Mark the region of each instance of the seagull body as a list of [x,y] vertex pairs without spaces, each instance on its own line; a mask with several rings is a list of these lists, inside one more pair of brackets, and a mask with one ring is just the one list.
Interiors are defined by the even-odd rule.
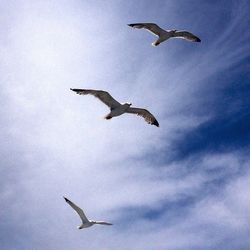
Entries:
[[85,228],[90,227],[95,224],[108,225],[114,225],[108,222],[102,221],[97,221],[89,220],[84,213],[83,210],[76,205],[71,201],[65,197],[64,196],[65,201],[75,210],[80,217],[82,221],[82,223],[79,227],[78,225],[78,229],[82,229]]
[[152,43],[153,46],[157,46],[161,43],[169,39],[170,38],[181,38],[189,41],[196,42],[201,42],[201,41],[198,37],[187,31],[167,30],[165,30],[159,27],[157,24],[153,23],[136,23],[132,24],[128,24],[129,27],[141,29],[142,28],[147,30],[158,37],[158,39]]
[[104,117],[106,118],[104,119],[111,119],[114,117],[119,116],[125,113],[135,114],[140,116],[144,118],[146,122],[152,125],[159,127],[159,124],[155,117],[147,110],[145,109],[130,107],[133,104],[129,103],[126,103],[122,104],[115,100],[108,92],[100,90],[82,89],[70,89],[80,95],[85,95],[90,94],[96,97],[110,108],[110,113]]
[[104,118],[108,119],[111,119],[113,117],[119,116],[123,114],[128,110],[131,105],[130,103],[125,103],[123,104],[122,104],[119,106],[113,109],[111,109],[111,112]]

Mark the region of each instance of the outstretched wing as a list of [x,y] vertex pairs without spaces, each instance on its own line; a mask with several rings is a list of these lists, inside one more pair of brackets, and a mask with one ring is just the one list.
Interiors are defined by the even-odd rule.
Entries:
[[128,26],[135,28],[141,29],[142,28],[146,29],[147,30],[157,36],[160,36],[161,33],[165,32],[165,30],[159,27],[157,24],[153,23],[135,23],[131,24],[128,24]]
[[102,221],[95,221],[96,224],[107,225],[113,225],[113,224],[108,222]]
[[120,106],[121,104],[112,97],[108,92],[100,90],[82,89],[69,89],[75,92],[80,95],[85,95],[89,94],[94,96],[96,97],[105,104],[112,109],[113,109]]
[[154,125],[158,127],[159,127],[159,124],[155,117],[147,110],[145,109],[129,107],[129,109],[125,111],[127,112],[125,113],[130,113],[138,115],[144,118],[146,122],[152,125]]
[[89,222],[89,221],[81,208],[80,208],[71,201],[65,197],[64,196],[65,201],[75,210],[80,217],[83,223]]
[[201,42],[200,38],[199,38],[193,34],[187,31],[176,31],[173,35],[173,37],[180,38],[195,42]]

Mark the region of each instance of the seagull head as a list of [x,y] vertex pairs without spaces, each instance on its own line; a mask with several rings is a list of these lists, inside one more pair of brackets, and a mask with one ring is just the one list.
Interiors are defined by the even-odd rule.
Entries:
[[132,104],[133,103],[124,103],[130,107]]
[[82,225],[81,225],[76,228],[80,229],[83,229]]

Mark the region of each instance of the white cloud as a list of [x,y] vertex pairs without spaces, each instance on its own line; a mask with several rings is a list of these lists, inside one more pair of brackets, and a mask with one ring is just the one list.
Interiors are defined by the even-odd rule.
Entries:
[[[248,173],[245,178],[239,177],[236,182],[230,182],[217,194],[210,194],[202,199],[200,195],[206,185],[211,183],[217,178],[208,171],[221,169],[230,175],[240,173],[243,156],[238,151],[225,154],[207,154],[198,159],[193,158],[177,163],[154,165],[146,158],[153,149],[156,153],[156,159],[162,156],[157,154],[163,148],[167,149],[179,133],[194,128],[211,117],[211,113],[199,115],[192,111],[192,107],[199,105],[195,96],[197,90],[205,85],[208,78],[245,57],[244,53],[249,47],[245,45],[235,51],[230,51],[237,43],[230,39],[225,47],[218,49],[218,42],[210,46],[202,43],[200,47],[196,44],[174,43],[165,44],[158,48],[153,48],[142,39],[143,35],[126,27],[126,20],[121,6],[112,1],[110,5],[105,5],[100,1],[93,3],[45,1],[32,2],[28,1],[20,1],[16,8],[11,4],[5,6],[4,10],[9,11],[15,18],[11,20],[7,15],[2,16],[11,28],[7,31],[8,43],[2,43],[0,49],[2,60],[1,78],[4,104],[2,112],[4,145],[3,150],[3,158],[7,156],[8,160],[3,169],[3,175],[1,195],[4,205],[0,215],[4,219],[5,227],[22,235],[9,243],[13,248],[20,243],[24,249],[31,249],[35,246],[39,249],[74,249],[82,247],[89,249],[129,249],[173,249],[199,247],[210,243],[206,229],[198,230],[203,225],[208,225],[210,230],[215,224],[227,229],[228,234],[237,229],[248,230],[243,218],[250,217],[247,194],[239,191],[248,189]],[[130,101],[136,106],[146,107],[155,114],[160,123],[160,129],[148,125],[140,118],[127,115],[107,122],[101,118],[109,111],[93,97],[79,97],[69,90],[70,87],[83,87],[105,89],[120,101]],[[123,215],[126,219],[131,215],[123,210],[127,208],[160,209],[163,202],[178,202],[184,197],[191,197],[197,199],[197,204],[187,208],[188,212],[180,215],[180,219],[168,218],[168,210],[155,220],[149,220],[139,217],[123,222]],[[77,217],[62,199],[62,195],[66,195],[85,209],[90,218],[113,220],[118,223],[110,229],[98,227],[78,232],[75,228],[79,222]],[[225,41],[243,19],[239,16],[236,21],[216,41]],[[190,58],[179,59],[178,49],[182,50],[186,46],[194,51]],[[175,4],[169,1],[170,11]],[[169,10],[169,18],[176,20]],[[134,35],[139,41],[131,41]],[[220,239],[221,233],[215,240]]]

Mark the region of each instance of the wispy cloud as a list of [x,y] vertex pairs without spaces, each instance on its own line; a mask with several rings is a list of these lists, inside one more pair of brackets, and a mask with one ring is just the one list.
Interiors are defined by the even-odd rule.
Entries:
[[[249,35],[247,31],[247,1],[242,1],[236,6],[233,2],[225,8],[225,2],[212,3],[192,1],[188,4],[184,1],[170,1],[153,5],[150,1],[126,2],[112,1],[108,4],[98,1],[91,3],[76,1],[17,1],[14,5],[11,1],[1,3],[1,19],[5,27],[1,34],[0,54],[2,59],[0,63],[1,99],[1,176],[0,191],[2,203],[0,214],[1,248],[7,249],[77,249],[152,249],[219,249],[223,246],[240,249],[249,246],[247,221],[250,214],[248,203],[249,162],[248,151],[249,126],[248,99],[249,88],[245,75],[249,53]],[[127,115],[107,122],[101,118],[109,111],[93,97],[80,97],[70,92],[69,87],[81,87],[105,89],[121,102],[130,101],[135,105],[147,108],[156,116],[160,123],[160,129],[148,125],[140,118]],[[125,24],[131,21],[154,21],[168,28],[176,27],[190,30],[201,37],[203,42],[199,45],[177,40],[171,40],[157,48],[150,47],[152,36],[142,31],[128,29]],[[94,227],[84,231],[77,231],[78,219],[63,200],[61,195],[66,195],[82,207],[90,218],[106,219],[116,224],[111,228]]]

